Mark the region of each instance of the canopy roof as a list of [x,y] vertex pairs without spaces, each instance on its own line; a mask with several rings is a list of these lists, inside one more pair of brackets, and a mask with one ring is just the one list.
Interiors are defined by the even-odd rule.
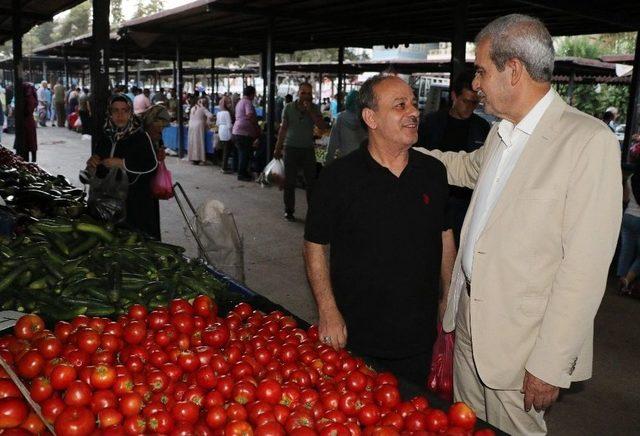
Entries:
[[[55,15],[63,11],[71,8],[85,1],[86,0],[20,0],[21,10],[20,14],[21,18],[21,27],[23,35],[36,25],[52,20]],[[3,43],[13,38],[13,30],[12,15],[14,11],[12,0],[0,0],[0,43]]]
[[[167,60],[175,58],[177,40],[182,39],[182,56],[184,60],[257,54],[264,50],[269,23],[273,22],[274,48],[281,53],[307,49],[337,47],[343,45],[353,47],[448,41],[452,39],[455,31],[454,17],[460,1],[447,0],[349,0],[197,0],[191,3],[144,17],[125,22],[119,32],[122,38],[112,36],[112,56],[122,52],[126,43],[130,57]],[[640,29],[640,2],[636,0],[619,0],[614,8],[603,8],[601,3],[594,0],[468,0],[465,39],[472,40],[480,29],[497,16],[516,12],[538,16],[555,36],[630,31]],[[67,55],[87,57],[91,50],[91,37],[87,37],[51,45],[35,51],[40,54],[61,55],[61,46],[66,46]]]

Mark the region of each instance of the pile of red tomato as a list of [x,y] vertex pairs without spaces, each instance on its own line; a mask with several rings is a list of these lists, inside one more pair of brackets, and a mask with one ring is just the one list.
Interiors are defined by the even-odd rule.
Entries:
[[[224,317],[219,317],[216,304],[207,296],[199,296],[192,303],[176,299],[167,307],[150,311],[139,305],[131,307],[127,315],[115,320],[80,316],[69,322],[57,322],[53,332],[46,330],[42,319],[36,315],[25,315],[15,324],[14,333],[0,338],[0,356],[11,365],[29,389],[31,398],[40,405],[44,418],[52,424],[58,436],[163,434],[170,435],[383,435],[443,433],[453,435],[472,435],[477,416],[463,403],[455,403],[447,413],[431,407],[423,396],[402,402],[396,379],[391,373],[377,373],[346,351],[337,351],[319,342],[317,328],[299,329],[294,319],[277,311],[267,314],[253,310],[247,303],[240,303]],[[30,409],[6,372],[0,369],[0,427],[2,435],[47,434],[45,426]],[[489,430],[477,430],[475,434],[494,434]]]

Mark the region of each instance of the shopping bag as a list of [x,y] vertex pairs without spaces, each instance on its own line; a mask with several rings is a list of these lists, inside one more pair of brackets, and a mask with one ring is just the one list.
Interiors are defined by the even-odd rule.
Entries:
[[285,177],[285,172],[284,163],[282,159],[277,159],[273,158],[267,165],[263,170],[266,181],[270,184],[277,186],[281,189],[284,185]]
[[114,167],[104,171],[105,175],[102,177],[104,167],[99,166],[96,174],[92,175],[88,181],[89,186],[88,205],[89,213],[95,218],[112,223],[119,223],[125,220],[126,214],[126,201],[128,193],[128,178],[126,172],[120,168]]
[[453,401],[453,359],[455,332],[447,333],[443,331],[441,323],[439,323],[437,329],[438,334],[435,342],[433,348],[431,367],[427,385],[428,389],[435,393],[441,398],[449,402]]
[[170,171],[166,167],[165,163],[163,161],[159,161],[156,173],[151,182],[151,189],[153,198],[163,199],[167,200],[174,196],[172,176]]

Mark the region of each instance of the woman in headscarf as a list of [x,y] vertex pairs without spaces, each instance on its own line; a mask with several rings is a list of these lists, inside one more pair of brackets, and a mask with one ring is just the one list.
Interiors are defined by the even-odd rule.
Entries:
[[[216,124],[218,128],[218,135],[220,148],[222,149],[222,171],[224,174],[228,174],[232,173],[228,165],[229,155],[233,153],[234,148],[231,134],[233,125],[231,115],[231,99],[227,96],[223,96],[220,100],[218,106],[219,110],[216,114]],[[237,158],[234,154],[233,163],[234,171],[237,171]]]
[[205,141],[205,137],[207,125],[207,120],[212,118],[213,116],[207,108],[208,104],[206,98],[200,97],[190,111],[188,135],[188,158],[192,163],[196,165],[206,160]]
[[345,111],[339,113],[331,130],[325,163],[327,165],[335,159],[346,155],[358,148],[367,137],[367,133],[360,121],[360,109],[358,106],[358,91],[353,90],[346,96],[345,103]]
[[157,213],[157,200],[151,196],[151,180],[157,167],[157,159],[154,145],[150,137],[141,126],[140,120],[134,115],[132,102],[126,95],[116,94],[111,97],[108,108],[108,116],[103,131],[99,136],[95,154],[88,160],[87,165],[89,169],[96,170],[99,176],[100,171],[105,172],[111,168],[120,168],[124,170],[128,178],[129,187],[126,203],[126,216],[125,223],[134,229],[142,232],[156,239],[160,239],[160,232],[159,213]]

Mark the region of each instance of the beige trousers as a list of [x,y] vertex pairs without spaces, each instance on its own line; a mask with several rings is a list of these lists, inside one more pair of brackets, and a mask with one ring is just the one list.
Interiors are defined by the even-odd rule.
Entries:
[[454,353],[454,401],[463,401],[474,409],[478,417],[505,432],[512,435],[545,435],[547,431],[544,419],[544,412],[537,412],[532,408],[528,413],[524,411],[524,395],[518,390],[493,390],[483,384],[478,374],[473,357],[470,325],[469,297],[464,290],[460,298],[456,320],[456,335]]

